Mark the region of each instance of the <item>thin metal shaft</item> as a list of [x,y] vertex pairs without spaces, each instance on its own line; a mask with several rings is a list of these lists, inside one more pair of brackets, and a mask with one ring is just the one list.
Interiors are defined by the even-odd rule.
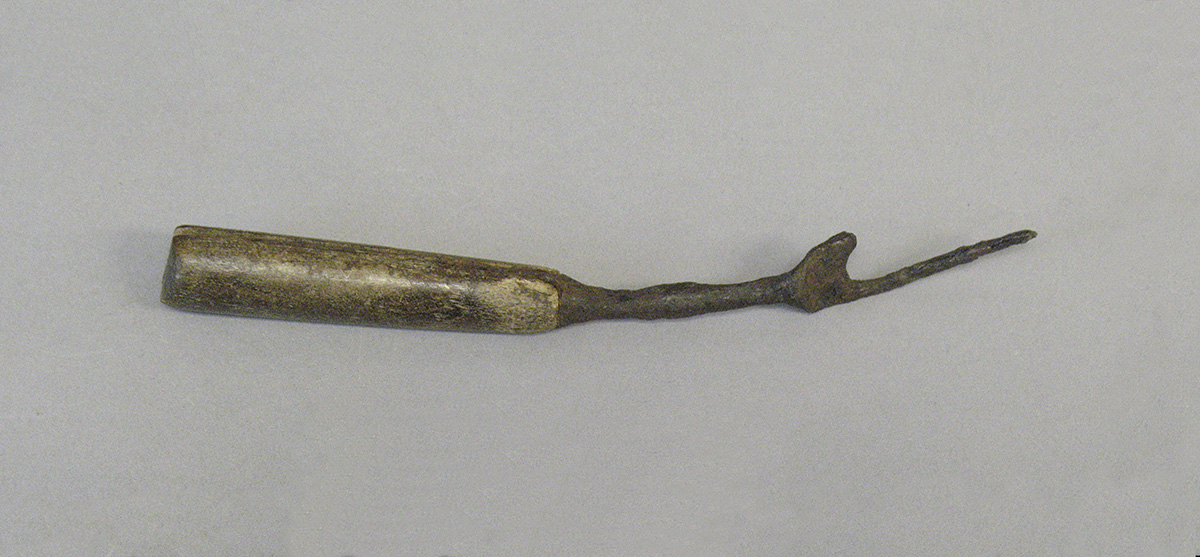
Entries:
[[971,261],[988,254],[1016,245],[1024,243],[1036,237],[1036,232],[1029,230],[1022,230],[997,238],[962,247],[947,253],[915,264],[882,277],[854,282],[857,298],[875,295],[895,289],[914,281]]
[[808,312],[815,312],[825,308],[882,293],[1008,247],[1026,242],[1037,236],[1032,230],[1022,230],[1002,237],[963,247],[875,279],[855,280],[848,276],[846,265],[850,254],[856,246],[856,236],[847,232],[840,233],[812,249],[798,266],[788,273],[736,284],[705,284],[690,282],[659,285],[636,290],[615,290],[585,285],[573,281],[565,286],[559,309],[560,323],[567,324],[600,319],[649,319],[678,318],[757,305],[788,304]]
[[706,284],[687,282],[659,285],[633,290],[616,290],[575,283],[565,288],[559,310],[560,319],[567,324],[602,319],[649,319],[680,318],[759,305],[784,303],[787,297],[783,282],[785,274],[737,284]]

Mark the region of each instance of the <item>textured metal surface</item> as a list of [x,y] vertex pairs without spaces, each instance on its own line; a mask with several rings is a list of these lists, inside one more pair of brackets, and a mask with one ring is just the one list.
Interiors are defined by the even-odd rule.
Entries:
[[176,229],[163,282],[162,302],[180,309],[211,313],[298,320],[444,330],[525,333],[546,331],[558,327],[559,274],[553,270],[523,265],[400,249],[262,233],[182,225]]

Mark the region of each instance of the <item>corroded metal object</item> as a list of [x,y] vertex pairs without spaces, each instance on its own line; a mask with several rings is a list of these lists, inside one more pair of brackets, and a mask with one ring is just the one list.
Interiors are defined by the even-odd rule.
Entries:
[[633,318],[642,319],[678,318],[757,305],[786,304],[808,312],[878,294],[1035,237],[1036,232],[1025,230],[958,249],[876,279],[850,280],[845,265],[857,242],[854,235],[843,231],[812,249],[796,268],[786,273],[743,283],[718,285],[689,282],[659,285],[636,290],[614,290],[586,285],[548,268],[425,252],[280,235],[195,226],[176,228],[163,281],[162,302],[178,309],[212,313],[296,320],[443,330],[518,333],[535,333],[589,320]]

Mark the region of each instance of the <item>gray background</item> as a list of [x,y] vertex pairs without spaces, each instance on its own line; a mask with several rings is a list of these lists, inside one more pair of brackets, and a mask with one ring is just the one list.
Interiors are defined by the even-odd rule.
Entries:
[[[847,2],[834,7],[786,2],[509,3],[123,2],[8,2],[0,6],[0,547],[4,554],[589,555],[999,554],[1191,554],[1200,550],[1200,322],[1197,312],[1200,194],[1200,10],[1168,1],[1103,3]],[[681,321],[594,323],[526,337],[357,328],[186,314],[159,305],[156,295],[172,227],[184,222],[381,244],[553,266],[585,282],[625,288],[676,280],[740,281],[789,269],[813,245],[844,229],[859,235],[850,273],[861,278],[1022,227],[1042,233],[1033,242],[877,298],[807,316],[784,308],[758,308]]]

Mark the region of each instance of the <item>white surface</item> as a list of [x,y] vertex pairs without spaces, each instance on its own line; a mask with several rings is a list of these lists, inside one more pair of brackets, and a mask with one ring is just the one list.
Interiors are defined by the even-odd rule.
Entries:
[[[709,2],[562,4],[293,3],[3,3],[0,11],[0,554],[479,555],[1192,554],[1200,550],[1200,249],[1200,12],[1187,2],[924,4],[850,3],[837,7]],[[851,274],[872,276],[968,243],[1027,227],[1042,233],[1032,242],[892,293],[812,315],[765,307],[681,321],[594,323],[527,337],[386,330],[207,316],[174,311],[157,303],[158,285],[171,230],[182,222],[374,243],[553,266],[585,282],[625,288],[678,280],[735,281],[787,270],[812,246],[844,228],[860,236]]]

